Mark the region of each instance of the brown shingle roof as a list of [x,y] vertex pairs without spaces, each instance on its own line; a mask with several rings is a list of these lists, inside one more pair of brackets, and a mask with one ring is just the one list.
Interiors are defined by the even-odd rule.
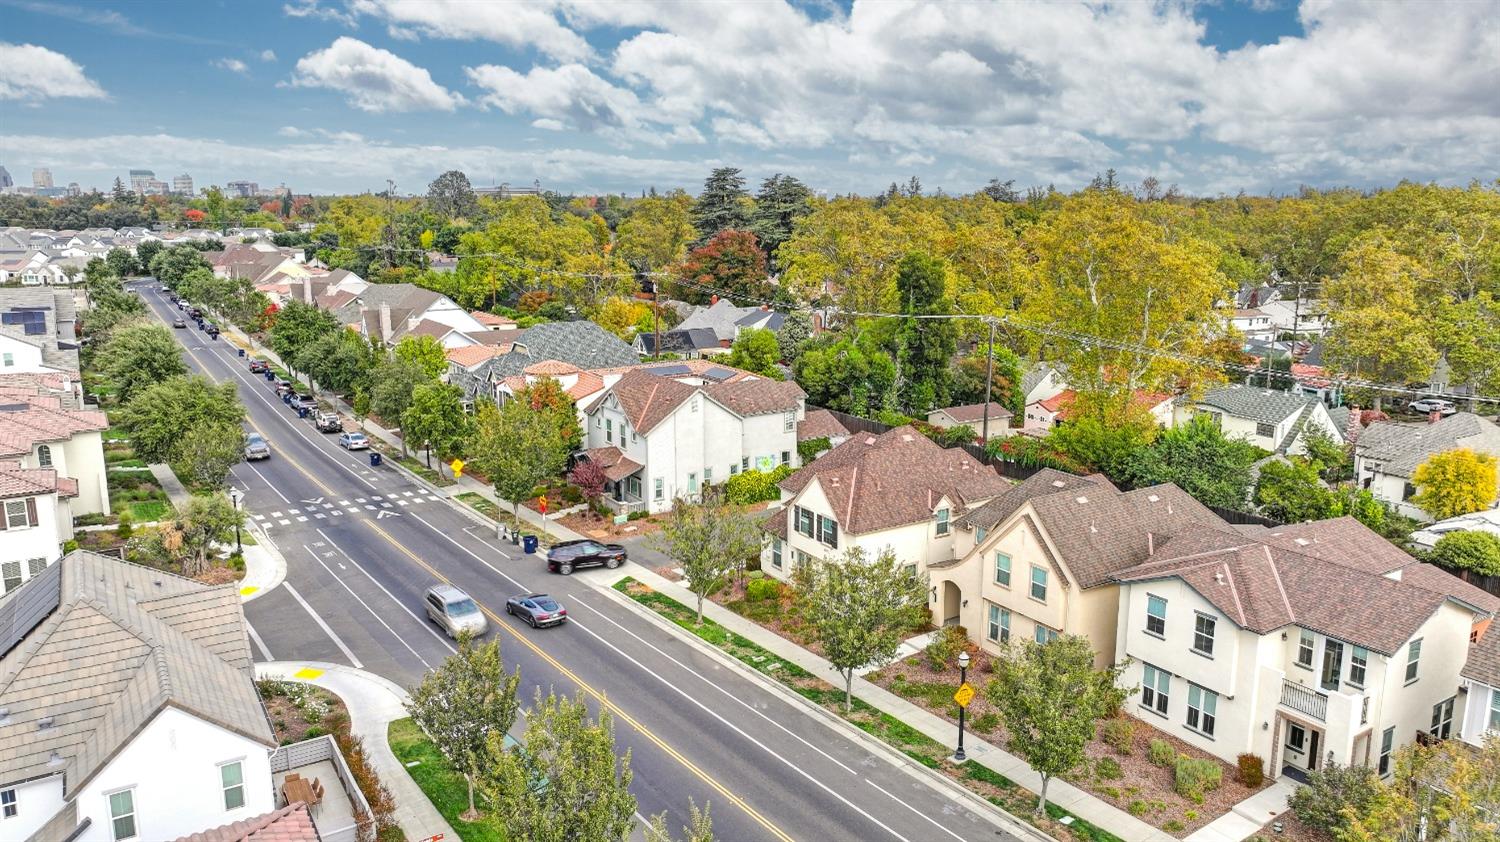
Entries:
[[318,842],[321,838],[316,829],[307,805],[299,801],[292,804],[258,816],[181,837],[175,842]]
[[709,397],[739,415],[750,416],[795,410],[806,395],[802,388],[794,382],[759,378],[705,385],[704,390]]
[[606,478],[612,481],[619,481],[642,469],[642,465],[626,457],[618,447],[610,447],[592,448],[586,451],[589,461],[596,463],[604,470]]
[[636,370],[628,372],[617,381],[611,389],[632,426],[641,433],[647,433],[668,416],[678,406],[697,392],[697,388],[677,381]]
[[1468,657],[1461,674],[1465,678],[1486,684],[1493,688],[1500,687],[1500,629],[1493,625],[1480,637],[1479,641],[1469,647]]
[[947,497],[957,512],[1002,493],[1009,485],[991,468],[980,463],[961,449],[944,449],[908,425],[878,435],[856,435],[785,479],[779,487],[797,495],[816,478],[844,532],[855,535],[928,520],[941,499]]
[[798,423],[797,436],[799,442],[819,438],[848,437],[850,432],[832,413],[825,409],[807,410],[802,421]]
[[1090,487],[1099,482],[1109,482],[1101,476],[1082,477],[1048,468],[1044,468],[1024,481],[1007,489],[993,499],[958,519],[958,525],[973,528],[991,529],[1009,518],[1029,500],[1040,495],[1056,493],[1069,489]]

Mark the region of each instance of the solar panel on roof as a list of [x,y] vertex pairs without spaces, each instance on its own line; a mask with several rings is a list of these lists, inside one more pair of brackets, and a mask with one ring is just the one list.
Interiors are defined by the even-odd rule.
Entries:
[[734,376],[736,372],[722,367],[713,367],[703,372],[703,376],[707,378],[719,381],[725,380]]
[[665,366],[655,367],[647,370],[653,374],[670,377],[675,376],[679,376],[691,373],[692,369],[685,365],[678,364]]
[[5,598],[0,600],[0,657],[4,657],[24,639],[26,635],[56,609],[60,605],[62,562],[58,561],[49,565]]

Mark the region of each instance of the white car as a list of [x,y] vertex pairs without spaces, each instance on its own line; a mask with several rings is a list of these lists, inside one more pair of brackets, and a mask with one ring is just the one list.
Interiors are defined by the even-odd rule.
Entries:
[[1455,414],[1458,410],[1452,402],[1436,398],[1425,398],[1408,403],[1408,409],[1413,412],[1425,414],[1437,412],[1444,416]]
[[356,432],[345,432],[340,435],[338,442],[340,446],[350,451],[369,448],[369,441],[364,433]]
[[450,638],[457,638],[461,632],[468,631],[477,637],[483,635],[488,629],[487,619],[474,600],[461,590],[450,585],[440,584],[428,588],[423,599],[429,619],[442,628]]

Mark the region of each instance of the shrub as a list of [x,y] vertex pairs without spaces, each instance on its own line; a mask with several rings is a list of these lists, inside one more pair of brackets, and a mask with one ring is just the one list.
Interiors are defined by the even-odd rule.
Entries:
[[1185,829],[1185,825],[1180,821],[1176,819],[1173,819],[1166,822],[1163,826],[1163,830],[1169,833],[1179,833]]
[[71,539],[67,539],[63,544],[62,550],[64,554],[70,553],[78,549],[79,545],[77,540]]
[[1252,788],[1259,788],[1264,782],[1264,760],[1253,753],[1238,754],[1237,761],[1239,778],[1240,782]]
[[831,443],[828,436],[814,438],[799,442],[797,446],[800,465],[805,465],[813,461],[821,452],[830,449]]
[[1095,771],[1097,776],[1102,779],[1111,780],[1115,780],[1120,779],[1123,775],[1123,771],[1119,762],[1112,757],[1109,756],[1099,757],[1095,764]]
[[1132,816],[1139,817],[1144,816],[1148,809],[1148,806],[1144,800],[1136,799],[1129,803],[1127,810]]
[[116,527],[115,534],[121,538],[129,538],[133,533],[132,517],[129,510],[119,512],[118,526]]
[[973,729],[977,732],[988,734],[1000,725],[1000,719],[998,713],[992,711],[988,711],[975,717],[972,722]]
[[746,573],[746,577],[751,580],[756,580],[764,578],[766,574],[760,570],[751,570]]
[[752,602],[779,599],[781,592],[780,583],[773,579],[760,578],[748,580],[746,587],[746,600]]
[[1149,746],[1148,755],[1150,762],[1158,766],[1165,767],[1170,766],[1176,762],[1177,753],[1170,743],[1161,739],[1152,739]]
[[756,470],[745,471],[729,478],[725,484],[725,497],[728,502],[738,505],[745,505],[778,499],[780,495],[779,483],[792,473],[791,465],[781,465],[768,472]]
[[1222,781],[1222,767],[1217,761],[1193,758],[1184,755],[1177,758],[1174,773],[1174,791],[1201,804],[1204,793],[1218,788]]
[[1135,721],[1127,717],[1121,716],[1104,721],[1101,730],[1101,739],[1118,753],[1122,755],[1128,755],[1132,753],[1133,740],[1136,729]]
[[1117,800],[1121,795],[1120,791],[1117,787],[1109,786],[1105,786],[1098,789],[1098,793]]
[[941,629],[936,633],[926,648],[925,653],[931,667],[935,670],[944,670],[952,667],[958,654],[963,650],[967,643],[964,638],[962,630],[957,627],[949,626]]
[[106,520],[106,514],[96,512],[77,516],[74,519],[74,526],[91,526],[103,524]]
[[635,521],[649,517],[649,513],[644,510],[637,510],[629,513],[627,517],[627,521]]
[[1365,814],[1369,806],[1379,793],[1379,781],[1369,768],[1360,766],[1341,766],[1335,763],[1317,771],[1309,773],[1307,785],[1296,790],[1288,800],[1292,810],[1304,824],[1333,835],[1344,827],[1345,821],[1342,811],[1347,807],[1352,807],[1355,814]]

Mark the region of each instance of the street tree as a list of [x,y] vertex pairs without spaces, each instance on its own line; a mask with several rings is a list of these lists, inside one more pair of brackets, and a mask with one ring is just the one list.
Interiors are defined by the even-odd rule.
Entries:
[[500,655],[499,640],[495,638],[483,643],[476,642],[469,631],[459,635],[458,651],[424,676],[422,682],[412,690],[406,707],[413,720],[467,782],[468,808],[460,817],[466,821],[476,821],[480,816],[475,804],[475,781],[483,771],[488,744],[492,735],[504,736],[515,722],[519,711],[519,668],[507,675]]
[[403,439],[425,448],[427,467],[431,467],[432,452],[436,448],[441,458],[453,454],[470,434],[470,416],[464,412],[462,404],[462,390],[456,385],[433,381],[419,384],[414,388],[410,404],[401,416]]
[[1412,480],[1419,491],[1410,500],[1435,519],[1440,520],[1487,509],[1495,502],[1497,493],[1497,461],[1495,455],[1464,448],[1433,454],[1413,472]]
[[629,790],[633,778],[629,750],[617,758],[611,715],[602,709],[597,720],[591,719],[586,701],[549,694],[545,699],[538,688],[533,706],[526,713],[526,729],[520,746],[507,750],[501,733],[491,733],[478,780],[479,787],[498,808],[508,838],[543,842],[623,842],[634,827],[637,802]]
[[[690,796],[689,805],[689,823],[682,828],[685,835],[679,842],[716,842],[710,812],[710,804],[706,802],[701,810]],[[674,842],[675,837],[668,829],[666,821],[666,812],[652,816],[646,835],[647,842]]]
[[242,461],[244,452],[244,435],[239,425],[215,420],[189,427],[177,442],[172,463],[174,468],[191,487],[205,491],[221,491],[225,489],[229,472],[232,466]]
[[136,256],[124,248],[117,247],[112,249],[106,254],[105,261],[112,274],[123,279],[139,273],[139,266]]
[[167,247],[164,243],[158,240],[146,240],[136,245],[135,257],[138,265],[142,271],[149,271],[155,256]]
[[168,329],[158,324],[136,323],[113,330],[101,353],[104,373],[115,388],[116,396],[121,403],[127,402],[142,389],[170,378],[187,374],[187,369],[182,360],[180,347]]
[[188,430],[200,425],[217,423],[238,426],[244,421],[245,409],[238,399],[234,383],[215,384],[202,376],[173,377],[138,391],[118,414],[119,424],[130,431],[131,445],[139,457],[149,463],[166,463],[175,455],[178,443]]
[[438,340],[429,335],[407,335],[396,344],[393,353],[396,359],[415,366],[430,380],[437,380],[448,368],[446,351]]
[[499,498],[511,504],[517,527],[521,524],[519,512],[521,503],[531,497],[538,485],[559,474],[565,467],[571,448],[554,413],[533,410],[519,395],[497,409],[490,403],[482,403],[476,417],[475,431],[470,445],[472,462],[476,470],[489,478]]
[[659,531],[649,536],[648,540],[654,548],[665,554],[682,570],[688,586],[696,598],[696,623],[701,625],[704,598],[719,590],[752,554],[759,552],[761,544],[758,526],[753,518],[728,502],[717,488],[704,488],[699,503],[678,498]]
[[819,561],[809,565],[805,579],[799,583],[798,600],[800,614],[807,619],[828,660],[845,680],[845,712],[852,708],[852,682],[858,670],[869,665],[884,666],[894,658],[904,637],[914,628],[920,626],[927,615],[927,581],[907,571],[888,547],[871,559],[861,547],[850,547],[840,559]]
[[313,378],[321,388],[340,394],[350,394],[362,387],[368,387],[371,373],[380,355],[363,336],[351,330],[342,330],[320,336],[298,353],[295,365]]
[[1500,576],[1500,537],[1488,532],[1474,531],[1453,531],[1444,535],[1438,540],[1431,553],[1431,561],[1453,570],[1468,571],[1480,576]]
[[705,243],[723,230],[745,230],[749,223],[749,196],[745,188],[745,181],[739,168],[721,167],[714,169],[705,181],[704,186],[692,208],[691,221],[698,234],[698,244]]
[[750,229],[756,236],[768,259],[774,260],[777,249],[791,236],[797,221],[811,212],[812,191],[795,177],[778,173],[764,180],[755,198],[755,206],[750,218]]
[[775,332],[767,329],[747,328],[742,330],[731,345],[731,351],[725,361],[728,365],[756,373],[772,379],[780,380],[785,378],[778,364],[780,357],[780,346]]
[[186,274],[196,268],[211,268],[200,251],[190,244],[181,243],[162,250],[155,255],[149,268],[151,274],[164,284],[175,288]]
[[310,347],[321,337],[332,334],[339,329],[337,319],[329,312],[297,300],[289,300],[279,311],[269,336],[269,344],[282,360],[295,367],[304,349]]
[[1115,712],[1129,693],[1115,684],[1123,666],[1094,669],[1095,652],[1086,637],[1066,634],[1045,644],[1027,640],[1010,646],[1005,654],[992,661],[994,676],[985,689],[986,696],[997,711],[1009,737],[1008,748],[1040,774],[1042,782],[1035,814],[1044,815],[1048,786],[1052,778],[1072,771],[1085,759],[1085,747],[1095,734],[1098,720]]
[[428,206],[431,211],[448,220],[459,219],[470,219],[476,216],[478,207],[474,191],[468,178],[461,170],[451,170],[443,173],[430,183],[427,195]]
[[184,575],[191,577],[201,575],[209,569],[208,558],[215,545],[229,542],[235,534],[236,527],[244,524],[244,512],[236,508],[225,495],[217,494],[195,495],[180,509],[173,521],[173,527],[180,542]]
[[[410,405],[416,386],[428,381],[424,372],[413,364],[395,359],[386,359],[375,368],[371,376],[370,412],[388,425],[393,426],[401,424],[404,413]],[[406,449],[406,439],[403,435],[403,454]]]

